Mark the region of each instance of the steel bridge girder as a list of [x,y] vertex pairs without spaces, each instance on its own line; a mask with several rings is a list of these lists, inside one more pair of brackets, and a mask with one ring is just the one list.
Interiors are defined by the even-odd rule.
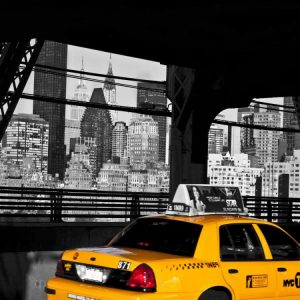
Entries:
[[1,109],[0,132],[0,141],[3,137],[20,98],[42,47],[44,42],[43,40],[33,39],[24,39],[24,40],[7,43],[1,43],[0,48],[0,104]]

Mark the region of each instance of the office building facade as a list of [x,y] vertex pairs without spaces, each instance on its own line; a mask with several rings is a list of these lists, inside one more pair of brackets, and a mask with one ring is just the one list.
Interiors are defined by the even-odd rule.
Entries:
[[73,138],[79,138],[80,136],[80,124],[81,122],[77,120],[73,120],[67,119],[65,121],[65,142],[66,156],[69,157],[70,155],[70,140]]
[[[265,163],[276,162],[278,161],[278,141],[280,140],[281,136],[279,131],[256,129],[254,131],[254,136],[256,148],[256,156],[259,157],[259,167],[263,167]],[[277,112],[259,112],[254,114],[254,125],[261,125],[271,127],[280,127],[280,114]]]
[[[112,125],[111,116],[108,110],[104,109],[100,109],[91,107],[87,107],[85,111],[81,121],[80,134],[81,138],[94,138],[96,145],[96,167],[93,173],[93,179],[96,178],[103,164],[112,158]],[[106,103],[102,88],[95,88],[90,99],[90,102],[93,103],[105,104]]]
[[232,156],[228,153],[226,155],[216,154],[209,154],[208,165],[208,176],[209,184],[215,185],[238,186],[240,190],[242,195],[247,196],[255,196],[255,186],[257,178],[260,177],[263,171],[263,168],[251,168],[249,158],[247,154],[239,154]]
[[[167,100],[166,95],[163,91],[165,87],[161,84],[151,83],[139,82],[137,86],[138,87],[137,96],[137,107],[147,107],[148,104],[152,104],[154,108],[159,109],[167,109]],[[166,149],[167,127],[167,118],[164,116],[152,116],[153,120],[157,122],[158,126],[159,142],[159,158],[158,158],[160,162],[166,162]]]
[[65,177],[65,184],[68,188],[81,189],[88,189],[92,187],[93,183],[92,177],[95,166],[96,147],[95,143],[95,139],[89,138],[84,139],[82,138],[71,138],[72,148],[71,157],[66,170]]
[[[62,180],[64,178],[65,164],[65,147],[64,143],[65,133],[65,105],[51,102],[44,102],[35,100],[33,103],[33,114],[39,115],[42,118],[49,123],[49,136],[48,159],[48,173]],[[39,96],[45,96],[65,99],[66,95],[66,79],[65,72],[61,72],[61,76],[59,75],[40,72],[35,71],[34,78],[34,95]],[[67,68],[67,46],[68,45],[50,41],[46,41],[41,51],[37,61],[38,64],[65,69]]]
[[223,128],[222,128],[216,124],[213,123],[210,128],[208,135],[208,153],[213,154],[222,153],[223,147]]
[[127,127],[125,122],[116,122],[113,127],[112,134],[112,159],[113,161],[117,160],[121,161],[121,158],[123,158],[128,155],[127,154],[127,141],[128,127]]
[[49,124],[43,119],[39,118],[39,116],[30,114],[19,114],[12,117],[3,139],[3,149],[5,152],[5,158],[10,164],[13,163],[17,168],[21,170],[26,168],[26,164],[31,166],[30,168],[36,172],[40,172],[47,175],[48,165],[48,153],[49,131]]
[[130,159],[131,165],[138,164],[143,164],[150,163],[154,164],[158,162],[159,158],[159,142],[158,123],[148,116],[142,116],[140,117],[131,119],[128,129],[128,152]]
[[[255,156],[256,154],[256,147],[254,135],[254,129],[250,127],[242,127],[240,131],[241,137],[241,152],[250,155]],[[241,120],[241,122],[247,125],[254,125],[254,113],[250,114],[248,114],[243,116]]]
[[[287,149],[286,151],[288,156],[293,155],[294,148],[295,149],[300,149],[300,133],[292,132],[283,132],[283,137],[286,142]],[[290,110],[286,109],[283,113],[283,127],[286,128],[292,128],[299,129],[299,124],[297,119],[297,115],[295,113],[291,113],[287,112]],[[294,107],[293,97],[284,97],[284,105]]]

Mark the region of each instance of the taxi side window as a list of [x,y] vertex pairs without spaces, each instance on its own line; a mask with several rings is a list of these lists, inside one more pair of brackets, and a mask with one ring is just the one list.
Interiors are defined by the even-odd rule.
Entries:
[[300,260],[300,249],[298,245],[291,237],[281,230],[271,225],[267,225],[259,224],[259,227],[263,233],[266,239],[271,251],[274,260]]
[[225,261],[240,260],[238,261],[259,260],[264,260],[264,255],[262,247],[254,229],[251,224],[234,224],[230,225],[225,225],[220,227],[220,250],[221,260]]

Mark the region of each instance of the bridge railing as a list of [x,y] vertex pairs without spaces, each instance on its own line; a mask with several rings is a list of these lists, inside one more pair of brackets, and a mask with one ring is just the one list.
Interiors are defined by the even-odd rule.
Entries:
[[24,222],[28,221],[32,222],[36,221],[45,222],[127,222],[140,216],[164,212],[168,203],[169,193],[131,192],[116,192],[110,191],[88,190],[56,189],[13,187],[0,187],[0,221],[20,221]]
[[264,197],[244,196],[244,205],[249,209],[249,215],[258,218],[265,219],[269,221],[281,223],[287,223],[300,222],[300,198],[286,198],[268,197]]
[[[19,187],[0,187],[0,222],[87,222],[128,222],[140,216],[164,212],[169,202],[169,193],[132,192],[123,192],[91,190],[55,189]],[[284,223],[300,222],[300,198],[292,198],[247,197],[244,196],[244,202],[249,211],[249,215],[255,217],[275,222]]]

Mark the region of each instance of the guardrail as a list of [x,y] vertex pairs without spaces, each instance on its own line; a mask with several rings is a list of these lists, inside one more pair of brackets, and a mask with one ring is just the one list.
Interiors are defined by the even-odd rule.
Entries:
[[[169,202],[169,193],[130,192],[124,192],[89,190],[55,189],[16,187],[0,187],[0,221],[31,222],[128,222],[140,216],[164,212]],[[294,198],[248,197],[243,197],[245,205],[249,211],[249,215],[258,218],[264,219],[275,222],[284,223],[300,222],[300,198]]]
[[264,197],[244,196],[244,205],[249,209],[249,215],[258,218],[265,219],[269,221],[281,223],[287,223],[300,222],[300,198],[286,198],[268,197]]
[[140,216],[145,215],[164,212],[168,203],[169,193],[130,192],[116,192],[110,191],[88,190],[55,189],[16,187],[0,187],[0,221],[19,221],[62,222],[127,222]]

